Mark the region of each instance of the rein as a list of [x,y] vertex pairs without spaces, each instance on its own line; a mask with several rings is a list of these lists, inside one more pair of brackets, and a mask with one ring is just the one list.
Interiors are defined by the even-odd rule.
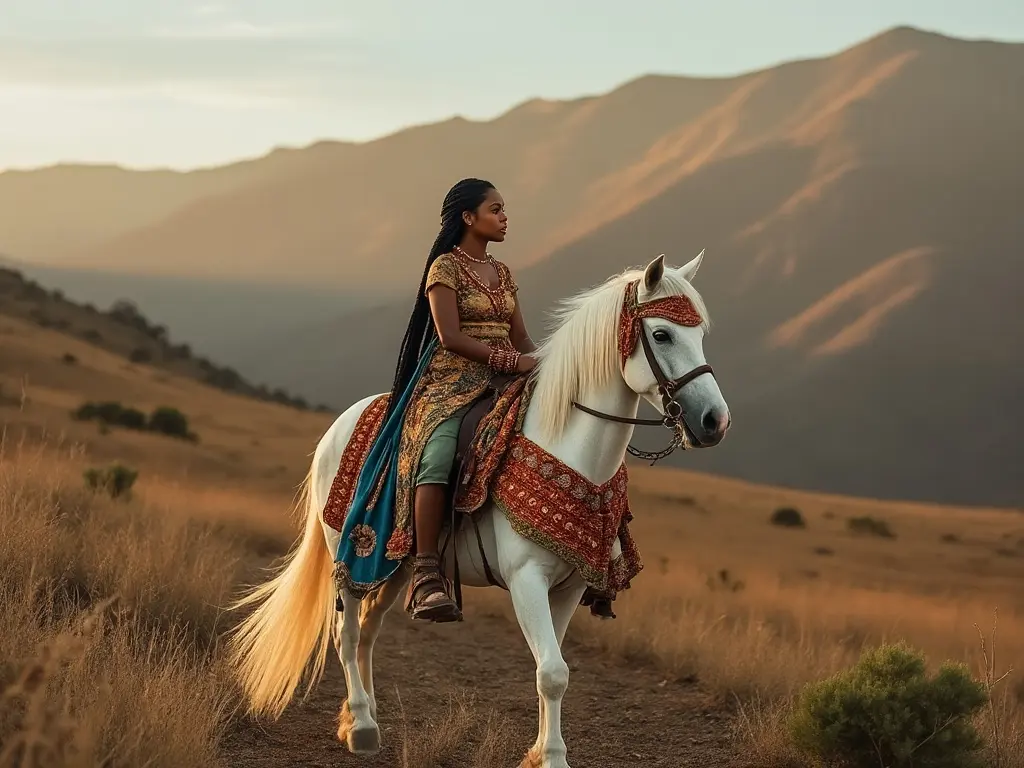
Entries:
[[[643,419],[617,416],[592,409],[573,400],[572,405],[580,411],[607,421],[640,426],[663,426],[675,432],[672,441],[666,448],[656,452],[647,452],[627,444],[627,452],[635,457],[651,461],[651,465],[670,455],[678,448],[683,446],[684,435],[693,443],[701,443],[685,421],[686,411],[677,398],[679,391],[696,378],[706,373],[715,376],[711,365],[706,364],[698,366],[676,379],[668,379],[653,352],[646,330],[642,326],[636,302],[637,282],[627,286],[627,299],[624,305],[619,325],[639,323],[639,337],[647,361],[657,381],[664,415],[659,419]],[[669,303],[682,298],[685,303],[682,312],[669,307],[665,315],[650,314],[647,316],[662,316],[672,320],[680,320],[687,325],[693,325],[696,313],[689,301],[683,297],[672,297],[651,302],[645,306],[657,313],[660,302]],[[633,350],[621,350],[625,356]]]

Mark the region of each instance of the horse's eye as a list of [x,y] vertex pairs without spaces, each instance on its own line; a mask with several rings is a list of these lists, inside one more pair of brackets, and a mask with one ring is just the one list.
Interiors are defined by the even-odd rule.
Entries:
[[661,343],[666,343],[670,341],[671,337],[669,333],[663,330],[658,330],[654,331],[653,338],[656,342]]

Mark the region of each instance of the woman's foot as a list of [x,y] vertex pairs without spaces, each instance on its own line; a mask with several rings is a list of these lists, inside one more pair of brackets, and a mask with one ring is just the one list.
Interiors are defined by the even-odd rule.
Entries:
[[414,567],[409,588],[409,597],[406,609],[414,619],[430,621],[440,623],[445,622],[460,621],[464,618],[456,603],[448,594],[446,587],[446,581],[440,571],[440,558],[434,554],[414,556]]

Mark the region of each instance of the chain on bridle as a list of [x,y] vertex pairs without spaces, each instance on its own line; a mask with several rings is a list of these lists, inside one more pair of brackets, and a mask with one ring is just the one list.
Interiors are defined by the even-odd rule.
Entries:
[[619,349],[623,364],[632,353],[638,336],[648,363],[656,379],[661,400],[663,415],[661,419],[641,419],[617,416],[593,410],[573,400],[573,406],[586,413],[605,420],[640,426],[663,426],[673,431],[673,439],[666,448],[654,452],[644,451],[627,444],[627,450],[632,456],[655,463],[689,442],[699,444],[700,440],[694,435],[685,420],[686,410],[677,398],[679,391],[690,382],[705,373],[715,376],[712,366],[704,364],[675,379],[670,379],[666,376],[653,351],[648,336],[641,322],[644,317],[660,317],[679,324],[695,327],[701,323],[702,319],[690,300],[684,296],[673,296],[655,300],[641,305],[637,301],[638,281],[633,281],[626,288],[626,295],[620,320]]

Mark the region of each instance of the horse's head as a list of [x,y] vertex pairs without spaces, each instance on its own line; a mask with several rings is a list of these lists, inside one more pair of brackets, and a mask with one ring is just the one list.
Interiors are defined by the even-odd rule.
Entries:
[[641,278],[628,284],[619,322],[619,351],[623,364],[623,378],[629,388],[648,401],[680,431],[687,447],[710,447],[720,443],[731,425],[730,411],[703,352],[703,340],[708,327],[707,312],[699,295],[691,284],[703,257],[703,252],[680,268],[666,267],[663,255],[656,258],[647,266]]

